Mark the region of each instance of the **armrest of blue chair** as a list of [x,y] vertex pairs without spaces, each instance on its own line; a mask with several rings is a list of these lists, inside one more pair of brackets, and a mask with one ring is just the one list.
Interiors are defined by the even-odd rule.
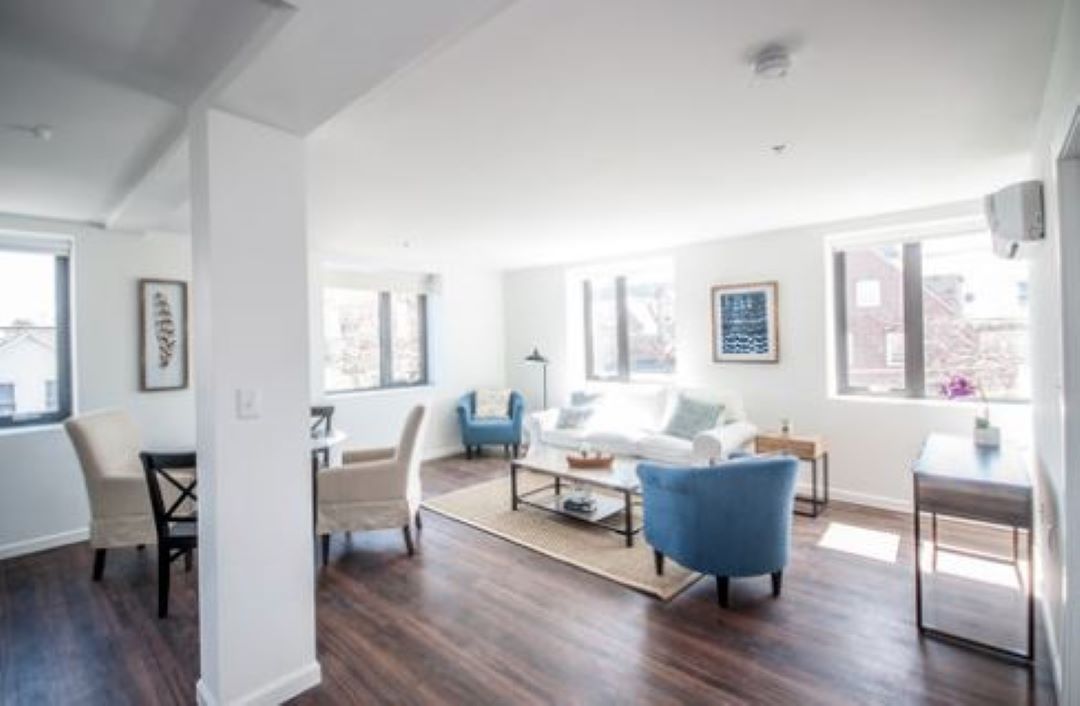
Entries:
[[510,408],[510,415],[513,425],[514,433],[520,437],[524,421],[524,413],[525,409],[524,398],[520,393],[515,391],[511,393]]
[[456,411],[459,419],[463,427],[468,426],[472,419],[472,393],[469,393],[459,398],[456,405]]

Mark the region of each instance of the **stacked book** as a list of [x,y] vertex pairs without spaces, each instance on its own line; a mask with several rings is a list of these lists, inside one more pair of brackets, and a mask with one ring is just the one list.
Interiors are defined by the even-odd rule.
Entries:
[[569,496],[563,502],[563,508],[568,511],[590,513],[596,510],[596,501],[593,497],[587,496]]

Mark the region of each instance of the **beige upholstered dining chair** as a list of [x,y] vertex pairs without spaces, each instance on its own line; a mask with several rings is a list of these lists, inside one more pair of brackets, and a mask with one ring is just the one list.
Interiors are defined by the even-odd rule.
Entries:
[[328,561],[330,538],[331,533],[401,527],[409,556],[415,553],[409,523],[415,518],[417,529],[421,527],[419,512],[420,494],[420,447],[426,408],[418,404],[407,416],[398,447],[390,448],[344,451],[342,465],[319,472],[317,477],[318,511],[316,530],[321,537],[323,565]]
[[94,581],[100,580],[104,570],[107,549],[156,543],[156,532],[144,472],[139,458],[140,438],[138,430],[128,414],[121,410],[105,410],[87,413],[67,420],[64,425],[73,444],[83,471],[91,508],[90,545],[95,551],[93,573]]

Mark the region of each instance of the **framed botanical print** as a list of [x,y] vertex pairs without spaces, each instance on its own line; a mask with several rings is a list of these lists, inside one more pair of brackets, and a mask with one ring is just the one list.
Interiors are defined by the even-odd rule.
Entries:
[[711,304],[713,360],[717,362],[753,362],[774,363],[779,361],[778,298],[778,284],[774,281],[757,283],[713,286],[711,290]]
[[183,389],[188,386],[189,378],[188,362],[189,352],[187,282],[174,280],[140,279],[139,283],[140,351],[140,391],[158,391]]

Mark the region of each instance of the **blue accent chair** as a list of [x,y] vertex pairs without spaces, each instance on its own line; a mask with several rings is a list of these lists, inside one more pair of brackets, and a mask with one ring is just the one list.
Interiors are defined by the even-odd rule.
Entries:
[[716,576],[720,606],[727,607],[730,578],[771,574],[773,595],[780,596],[783,570],[788,562],[793,508],[798,461],[790,456],[760,456],[728,461],[711,467],[681,468],[642,463],[638,468],[644,502],[645,538],[654,549],[657,574],[663,574],[664,557],[670,557],[684,567]]
[[512,451],[514,459],[519,455],[524,417],[524,397],[516,391],[511,393],[506,418],[478,418],[474,416],[475,408],[475,392],[468,393],[459,399],[457,405],[457,413],[461,429],[462,441],[469,459],[473,458],[474,451],[479,456],[484,445],[502,445],[506,454]]

